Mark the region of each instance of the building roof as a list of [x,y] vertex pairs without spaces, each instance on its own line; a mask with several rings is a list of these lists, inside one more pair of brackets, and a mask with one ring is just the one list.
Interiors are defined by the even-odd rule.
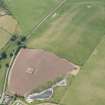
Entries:
[[21,49],[16,57],[14,62],[10,71],[8,82],[8,89],[10,93],[16,94],[20,96],[24,96],[29,94],[32,90],[37,88],[47,82],[51,80],[55,80],[57,77],[66,75],[66,74],[71,72],[76,69],[74,64],[66,60],[59,57],[54,54],[53,53],[38,49]]

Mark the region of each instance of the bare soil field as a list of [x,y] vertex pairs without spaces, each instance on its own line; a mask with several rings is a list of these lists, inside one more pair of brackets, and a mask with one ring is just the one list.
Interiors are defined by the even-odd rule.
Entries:
[[73,73],[71,72],[74,71],[78,69],[76,65],[66,60],[67,59],[60,58],[54,54],[43,50],[35,49],[21,49],[21,50],[17,56],[11,69],[10,76],[9,74],[8,86],[8,90],[14,94],[14,93],[21,96],[24,96],[32,92],[32,90],[44,85],[46,83],[49,81],[51,81],[55,80],[55,79],[60,77],[65,76],[69,73]]

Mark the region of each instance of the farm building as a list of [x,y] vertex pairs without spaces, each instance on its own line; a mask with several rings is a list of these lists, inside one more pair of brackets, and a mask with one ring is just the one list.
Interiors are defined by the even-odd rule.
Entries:
[[40,49],[21,49],[17,55],[11,68],[8,80],[8,91],[12,93],[12,94],[16,94],[20,96],[25,96],[29,95],[32,91],[32,90],[36,89],[41,86],[45,84],[46,82],[54,80],[58,77],[63,76],[64,76],[69,73],[73,73],[72,72],[77,70],[77,66],[74,64],[70,62],[65,59],[61,58],[50,52],[45,51]]

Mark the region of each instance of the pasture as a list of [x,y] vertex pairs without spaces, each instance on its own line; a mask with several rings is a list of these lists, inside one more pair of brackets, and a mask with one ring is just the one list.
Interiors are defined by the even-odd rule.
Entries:
[[104,3],[103,5],[104,0],[99,0],[101,1],[95,0],[90,0],[86,1],[82,0],[65,0],[65,3],[50,16],[46,19],[46,20],[37,30],[33,31],[32,31],[35,26],[37,27],[37,26],[44,17],[48,16],[48,14],[63,0],[57,0],[59,1],[53,0],[46,0],[46,2],[42,0],[37,0],[39,1],[32,0],[28,1],[24,0],[20,1],[21,0],[5,0],[9,8],[13,15],[17,20],[24,34],[22,35],[31,35],[30,39],[28,40],[27,45],[30,48],[43,48],[43,49],[51,51],[55,53],[59,56],[63,57],[73,62],[82,66],[86,61],[103,36],[104,36],[105,30],[104,31],[105,23],[104,19],[105,17],[105,12]]
[[71,86],[72,87],[69,87],[65,94],[63,98],[62,98],[60,103],[64,104],[65,105],[71,105],[69,104],[76,105],[104,105],[105,103],[105,81],[104,83],[105,77],[105,37],[103,37],[103,39],[100,43],[96,48],[90,57],[87,61],[85,65],[83,66],[81,71],[79,75],[76,77]]
[[82,66],[86,61],[95,48],[98,44],[102,38],[105,34],[105,29],[104,31],[105,23],[105,9],[103,5],[95,3],[71,3],[71,1],[69,0],[67,0],[64,4],[60,9],[56,11],[56,15],[54,18],[53,15],[49,17],[45,23],[46,24],[41,25],[41,26],[36,32],[32,34],[32,36],[28,41],[27,46],[30,48],[42,48],[51,51],[55,53],[59,56],[63,57],[73,62],[74,63]]
[[56,5],[62,0],[5,0],[5,2],[7,5],[9,9],[12,13],[13,15],[16,19],[20,25],[21,29],[22,29],[22,33],[26,34],[30,32],[33,28],[34,27],[47,15],[48,15],[49,12],[52,11],[53,8],[57,6]]
[[[5,16],[0,16],[0,52],[3,52],[4,51],[9,54],[11,53],[11,50],[10,49],[14,48],[13,45],[10,47],[6,44],[10,42],[9,41],[12,35],[15,33],[20,31],[19,27],[16,20],[11,16],[9,15],[3,15]],[[6,70],[7,69],[6,64],[8,64],[10,60],[10,57],[7,57],[7,59],[2,61],[1,59],[0,62],[0,94],[1,92],[3,87],[4,81]]]

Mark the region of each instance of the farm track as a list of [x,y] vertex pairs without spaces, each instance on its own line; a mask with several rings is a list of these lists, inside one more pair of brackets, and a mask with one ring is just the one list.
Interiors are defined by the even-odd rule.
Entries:
[[58,4],[60,5],[56,5],[58,6],[54,9],[45,17],[39,22],[40,23],[36,25],[36,23],[34,26],[31,31],[27,34],[26,33],[25,37],[26,35],[28,40],[30,38],[32,33],[36,31],[47,19],[55,12],[57,11],[55,10],[58,10],[61,6],[62,8],[62,6],[66,1],[67,0],[63,0],[63,1]]
[[[43,19],[42,20],[39,24],[35,25],[34,26],[31,31],[27,34],[25,35],[27,35],[27,39],[29,39],[31,37],[32,33],[36,31],[49,17],[55,12],[56,12],[56,10],[60,8],[61,6],[62,8],[62,5],[67,1],[65,0],[64,0],[52,11]],[[9,71],[8,69],[5,77],[5,81],[3,90],[2,97],[0,100],[3,99],[4,99],[4,94],[5,96],[4,92],[5,94],[6,85],[8,80],[8,76],[10,68],[9,67]],[[80,4],[80,2],[76,4],[80,5],[87,4],[97,4],[95,5],[100,4],[104,5],[103,4],[103,3],[98,1],[94,1],[96,2],[81,2]],[[3,48],[8,44],[8,42],[6,45],[5,44]],[[89,59],[91,55],[90,55],[88,59],[87,60]],[[76,2],[75,3],[71,3],[73,4],[77,3]],[[12,34],[10,32],[7,33]],[[8,31],[6,30],[5,30],[6,32]],[[93,52],[95,49],[94,47],[94,49]],[[3,28],[3,30],[4,30],[4,29]],[[101,43],[101,40],[100,41]],[[99,43],[98,42],[98,44],[99,44]],[[96,45],[96,47],[97,47],[97,46]],[[66,94],[66,93],[65,92],[65,94]],[[65,96],[65,95],[64,94],[64,96]]]
[[7,84],[9,72],[15,58],[15,55],[14,55],[11,60],[9,65],[9,69],[8,67],[5,78],[4,83],[2,94],[0,100],[0,104],[2,104],[5,94]]
[[[26,35],[28,40],[30,38],[32,33],[36,31],[47,19],[55,12],[57,12],[55,11],[62,7],[62,5],[68,0],[63,0],[57,7],[48,14],[45,18],[41,20],[42,21],[38,23],[40,24],[35,25],[37,24],[34,25],[31,31],[27,34],[26,33],[25,37]],[[93,4],[98,6],[102,5],[101,6],[103,7],[100,7],[105,9],[105,7],[102,6],[104,4],[105,5],[104,3],[97,1],[90,1],[92,2],[88,1],[83,1],[85,2],[74,2],[70,4],[74,4],[72,5],[77,4],[77,6],[80,5],[89,4]],[[100,4],[101,5],[99,5],[99,4]]]
[[[38,23],[40,24],[35,25],[37,24],[35,24],[30,32],[24,35],[25,36],[27,36],[27,40],[31,38],[33,32],[37,31],[37,29],[39,29],[39,28],[51,15],[55,12],[57,12],[55,11],[62,7],[62,5],[68,0],[64,0],[62,1],[61,1],[59,5],[53,10],[45,17]],[[86,1],[82,2],[76,2],[70,3],[74,5],[75,4],[81,5],[86,4],[93,4],[99,6],[98,4],[102,4],[101,5],[105,4],[105,3],[103,3],[99,1]],[[3,29],[4,31],[9,33],[10,35],[13,34],[7,31],[7,30]],[[2,49],[8,44],[8,40],[7,43],[0,49]],[[105,9],[103,6],[100,8],[104,8]]]

